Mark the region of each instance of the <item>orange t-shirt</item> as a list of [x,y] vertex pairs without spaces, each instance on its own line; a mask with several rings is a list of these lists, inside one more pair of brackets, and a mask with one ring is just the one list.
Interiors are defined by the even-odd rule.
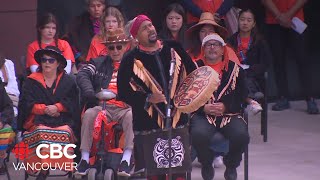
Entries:
[[[34,53],[38,50],[40,49],[38,42],[39,41],[35,41],[30,44],[29,44],[27,49],[26,64],[26,68],[28,68],[32,65],[38,65],[38,64],[34,58]],[[62,52],[64,56],[67,60],[71,60],[73,64],[75,62],[74,55],[70,46],[68,42],[64,40],[58,39],[58,47]],[[50,45],[51,46],[56,46],[55,42],[54,41],[49,44],[47,44],[41,43],[41,47],[44,48]]]
[[[217,11],[223,2],[223,0],[193,0],[193,3],[197,6],[204,12],[209,12],[213,14]],[[188,13],[187,16],[188,23],[192,23],[200,21],[198,20],[200,19],[194,16],[190,13]]]
[[94,36],[91,42],[86,59],[86,61],[90,61],[91,58],[96,58],[100,56],[106,56],[107,54],[107,48],[105,44],[101,43],[102,40],[96,35],[97,36]]
[[237,55],[239,59],[241,62],[242,63],[244,61],[242,56],[241,55],[240,51],[242,51],[243,54],[246,58],[247,51],[249,47],[250,39],[252,37],[248,36],[250,37],[243,37],[239,39],[241,39],[240,42],[242,43],[238,44],[237,53]]
[[208,64],[205,62],[206,65],[212,67],[210,68],[214,69],[219,75],[220,80],[222,76],[222,69],[224,68],[224,64],[226,64],[222,61],[221,61],[217,63],[212,65],[213,64]]
[[[272,0],[273,2],[280,12],[283,12],[281,13],[288,11],[296,2],[296,0]],[[278,22],[275,18],[273,14],[268,10],[266,10],[266,18],[265,20],[267,24],[279,24]],[[297,17],[303,21],[304,21],[304,17],[303,8],[302,8],[297,11],[297,13],[293,16],[296,17]]]
[[[109,89],[116,94],[118,93],[117,84],[117,79],[118,71],[120,64],[120,62],[113,62],[114,68],[114,69],[111,80],[109,84],[108,89]],[[107,101],[108,104],[112,104],[123,108],[127,106],[121,101],[118,101],[114,99]]]

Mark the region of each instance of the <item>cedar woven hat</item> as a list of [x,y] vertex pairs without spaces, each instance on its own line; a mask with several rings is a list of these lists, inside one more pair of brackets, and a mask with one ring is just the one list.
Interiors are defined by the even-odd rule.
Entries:
[[205,13],[202,13],[198,23],[194,25],[187,30],[187,32],[189,35],[193,33],[194,31],[199,30],[202,25],[209,24],[209,25],[213,25],[215,29],[216,33],[218,33],[223,39],[227,38],[228,32],[225,28],[219,25],[214,19],[214,17],[212,13],[208,12],[203,12]]
[[36,61],[40,66],[41,62],[41,58],[42,58],[44,54],[47,55],[53,55],[55,56],[57,61],[64,67],[62,68],[65,68],[67,64],[67,62],[61,51],[58,47],[54,46],[48,46],[43,49],[40,49],[35,52],[34,57]]
[[105,44],[120,43],[125,43],[130,41],[130,40],[127,36],[122,28],[116,28],[118,29],[108,30],[106,33],[106,40],[103,42],[101,42]]

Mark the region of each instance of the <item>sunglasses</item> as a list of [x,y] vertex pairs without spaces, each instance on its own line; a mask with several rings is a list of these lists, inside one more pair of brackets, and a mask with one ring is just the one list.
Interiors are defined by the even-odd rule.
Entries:
[[40,59],[42,64],[43,63],[50,62],[48,63],[52,64],[57,60],[54,58],[45,58],[43,57]]
[[114,51],[116,47],[117,50],[120,50],[124,47],[121,45],[113,46],[115,45],[111,46],[108,46],[108,50],[113,51]]

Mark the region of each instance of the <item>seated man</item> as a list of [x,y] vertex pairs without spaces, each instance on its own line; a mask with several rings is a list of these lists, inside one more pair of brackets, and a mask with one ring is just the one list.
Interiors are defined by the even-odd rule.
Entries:
[[202,44],[203,60],[199,60],[196,62],[198,66],[202,66],[206,65],[211,67],[219,74],[220,84],[217,89],[213,94],[213,98],[209,100],[207,104],[197,110],[192,116],[190,122],[192,143],[198,155],[198,159],[202,166],[201,173],[204,180],[212,180],[214,176],[214,171],[212,164],[214,156],[214,152],[210,149],[211,143],[211,139],[215,134],[216,132],[220,132],[225,138],[229,140],[229,152],[224,158],[224,163],[226,166],[226,170],[224,174],[226,180],[237,180],[237,175],[236,168],[239,166],[242,158],[242,154],[249,141],[249,137],[246,125],[241,113],[243,104],[247,96],[247,89],[245,83],[243,70],[238,65],[232,61],[230,61],[226,53],[226,44],[222,38],[217,34],[210,34],[204,38]]
[[12,102],[7,94],[2,81],[0,79],[0,140],[1,138],[0,147],[0,175],[1,175],[5,173],[5,168],[3,164],[6,153],[6,149],[12,138],[8,138],[8,136],[14,135],[14,134],[9,124],[14,117],[13,105]]
[[[89,168],[89,156],[93,141],[94,120],[98,114],[102,109],[102,107],[98,105],[98,99],[94,96],[103,88],[109,89],[117,95],[117,79],[118,69],[123,56],[127,49],[129,40],[126,36],[123,30],[119,28],[112,31],[107,31],[107,38],[105,43],[109,52],[109,56],[96,58],[90,60],[89,64],[79,71],[77,78],[77,82],[80,88],[86,102],[87,107],[90,107],[85,112],[82,119],[81,134],[81,144],[80,149],[82,154],[82,158],[79,164],[78,170],[78,174],[82,175],[86,174]],[[118,121],[122,126],[125,137],[125,144],[123,156],[119,170],[119,175],[129,176],[130,168],[129,168],[133,145],[132,113],[131,109],[128,105],[121,101],[113,100],[107,101],[107,118],[113,121]]]

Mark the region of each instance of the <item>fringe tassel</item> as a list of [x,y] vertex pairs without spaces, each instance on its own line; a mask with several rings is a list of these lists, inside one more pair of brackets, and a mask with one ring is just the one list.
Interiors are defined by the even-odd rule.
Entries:
[[178,81],[178,77],[180,72],[181,62],[181,58],[175,51],[175,58],[176,62],[175,65],[175,69],[174,73],[173,82],[170,94],[171,99],[173,98],[176,90],[176,88]]

